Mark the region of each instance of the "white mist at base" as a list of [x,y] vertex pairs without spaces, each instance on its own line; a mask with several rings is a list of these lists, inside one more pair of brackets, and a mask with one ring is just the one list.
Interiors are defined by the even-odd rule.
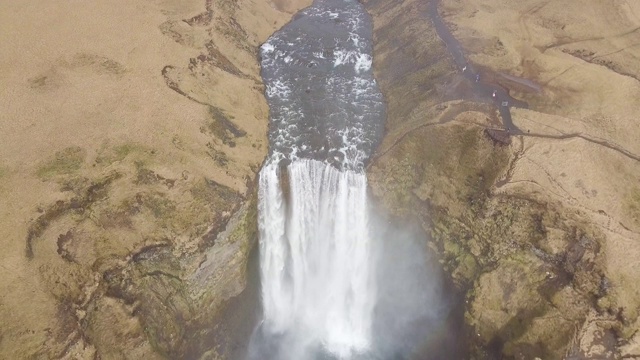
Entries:
[[[305,348],[315,348],[341,359],[347,359],[367,351],[372,345],[372,327],[376,293],[373,264],[374,260],[373,247],[369,232],[367,206],[367,181],[363,171],[339,170],[329,164],[313,160],[295,160],[287,167],[285,175],[275,161],[266,165],[260,173],[259,194],[259,217],[262,296],[264,315],[263,327],[270,333],[288,338],[291,343],[284,359],[305,359]],[[280,179],[287,179],[288,184],[282,184]]]

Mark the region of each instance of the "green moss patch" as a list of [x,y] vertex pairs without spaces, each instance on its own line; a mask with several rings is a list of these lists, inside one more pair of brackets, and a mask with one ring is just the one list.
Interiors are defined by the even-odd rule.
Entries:
[[235,139],[237,138],[246,136],[246,131],[241,129],[231,121],[232,117],[226,115],[220,108],[209,106],[208,110],[211,120],[209,121],[200,129],[202,133],[210,134],[221,140],[226,146],[235,147],[236,145]]
[[36,173],[39,178],[46,180],[56,176],[72,174],[80,169],[86,157],[86,150],[79,147],[69,147],[55,153],[54,157],[39,166]]
[[[125,143],[109,148],[103,149],[97,157],[95,161],[97,165],[107,166],[113,163],[121,161],[132,155],[137,154],[141,154],[146,156],[141,157],[143,158],[154,153],[154,151],[136,143]],[[138,156],[136,161],[141,161],[140,156]]]
[[629,195],[627,199],[627,209],[632,219],[636,224],[640,225],[640,188],[634,188]]

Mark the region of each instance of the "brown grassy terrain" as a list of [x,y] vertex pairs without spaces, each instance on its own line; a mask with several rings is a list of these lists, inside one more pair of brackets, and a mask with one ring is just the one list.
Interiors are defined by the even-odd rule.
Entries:
[[[388,106],[387,134],[369,170],[372,191],[387,208],[402,218],[414,217],[430,233],[444,265],[461,288],[468,289],[466,318],[474,357],[500,356],[519,359],[542,358],[612,358],[640,356],[640,287],[635,279],[639,279],[640,231],[637,196],[640,173],[640,101],[640,45],[640,4],[630,1],[475,1],[443,0],[439,11],[463,46],[469,59],[484,75],[505,87],[513,96],[529,103],[529,109],[512,109],[513,121],[525,134],[512,137],[509,145],[494,143],[483,130],[502,127],[494,106],[455,99],[468,94],[469,84],[460,76],[430,23],[425,3],[408,1],[402,3],[371,0],[366,4],[374,17],[375,40],[374,67]],[[522,81],[532,81],[535,85],[523,87]]]
[[470,49],[472,60],[497,71],[533,80],[544,87],[541,95],[519,95],[530,103],[532,110],[515,111],[514,122],[522,128],[541,135],[551,135],[557,138],[522,138],[517,162],[512,163],[512,174],[499,192],[540,191],[571,208],[584,212],[606,238],[603,244],[606,261],[606,274],[611,283],[614,308],[622,309],[627,327],[623,332],[629,344],[621,350],[621,356],[639,354],[640,335],[631,336],[640,329],[640,286],[629,279],[640,278],[640,269],[635,260],[640,254],[640,227],[635,210],[640,172],[640,129],[639,125],[640,99],[640,3],[629,1],[598,2],[594,1],[541,2],[475,1],[467,2],[445,1],[442,11],[448,14],[447,20],[456,25],[456,35],[470,45],[474,38],[499,40],[502,45],[501,54],[488,54],[481,48]]
[[257,62],[257,47],[307,1],[251,1],[240,4],[226,0],[57,2],[30,0],[0,4],[0,26],[3,40],[0,46],[0,209],[0,294],[0,358],[14,359],[29,358],[146,358],[196,356],[219,345],[205,329],[225,301],[243,291],[247,252],[255,238],[252,207],[242,205],[252,198],[252,183],[267,150],[266,130],[268,114]]

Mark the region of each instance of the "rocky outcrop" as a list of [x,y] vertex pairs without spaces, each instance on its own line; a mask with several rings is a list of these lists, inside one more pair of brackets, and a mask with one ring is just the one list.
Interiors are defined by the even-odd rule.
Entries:
[[[429,21],[427,4],[416,1],[401,2],[372,0],[365,2],[374,19],[374,64],[377,79],[388,103],[387,134],[368,170],[372,192],[380,205],[399,218],[419,223],[455,284],[466,293],[465,320],[472,358],[554,359],[567,358],[613,358],[636,356],[638,302],[628,297],[640,290],[626,279],[637,276],[637,270],[616,260],[623,256],[630,262],[637,250],[638,230],[616,204],[628,202],[627,194],[634,186],[627,180],[640,173],[633,144],[624,141],[626,134],[612,130],[603,136],[586,121],[560,119],[557,115],[570,113],[581,97],[565,102],[556,97],[572,86],[556,80],[551,95],[543,85],[543,92],[521,92],[520,85],[504,81],[496,83],[530,103],[531,110],[513,109],[513,121],[524,133],[513,137],[503,132],[498,108],[472,94],[472,85],[461,74]],[[470,4],[446,0],[439,10],[483,72],[483,79],[509,79],[524,76],[501,67],[509,57],[522,56],[524,69],[532,69],[524,52],[496,34],[483,32],[469,19],[506,4]],[[604,160],[620,165],[608,182],[597,181],[612,174]],[[552,76],[551,69],[534,77],[535,84]],[[620,241],[628,244],[629,254],[623,255],[618,250]],[[507,28],[511,21],[492,22],[495,26]],[[580,157],[581,152],[601,160]],[[625,111],[639,112],[633,105]],[[550,25],[542,20],[536,26]],[[558,99],[552,107],[550,97]]]

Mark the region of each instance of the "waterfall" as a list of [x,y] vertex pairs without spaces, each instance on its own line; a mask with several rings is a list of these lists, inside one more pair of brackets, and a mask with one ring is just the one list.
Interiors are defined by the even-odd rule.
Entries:
[[373,25],[361,2],[354,0],[314,0],[312,5],[296,14],[290,22],[271,36],[260,48],[261,74],[269,107],[269,156],[259,175],[258,208],[261,295],[263,318],[252,334],[247,356],[248,360],[361,360],[462,358],[448,356],[449,350],[440,351],[447,317],[447,305],[440,300],[440,283],[429,257],[423,230],[403,223],[395,226],[386,214],[370,209],[364,168],[383,136],[385,104],[371,68],[373,57]]
[[368,222],[367,187],[364,165],[380,139],[383,131],[384,103],[371,69],[373,48],[371,19],[358,1],[350,0],[315,0],[313,5],[299,12],[291,22],[274,34],[261,47],[261,72],[270,109],[269,158],[260,173],[258,210],[260,237],[260,263],[263,310],[263,321],[256,331],[252,359],[264,360],[350,359],[368,355],[374,344],[376,323],[373,314],[378,297],[374,264],[376,258]]
[[[368,224],[366,176],[363,171],[346,170],[342,171],[324,162],[303,159],[292,162],[284,171],[274,162],[267,164],[260,173],[259,194],[259,217],[262,294],[265,329],[271,333],[297,337],[297,346],[302,342],[344,359],[366,351],[371,345],[373,312],[376,293],[372,264],[373,256]],[[284,176],[289,184],[281,184]]]

